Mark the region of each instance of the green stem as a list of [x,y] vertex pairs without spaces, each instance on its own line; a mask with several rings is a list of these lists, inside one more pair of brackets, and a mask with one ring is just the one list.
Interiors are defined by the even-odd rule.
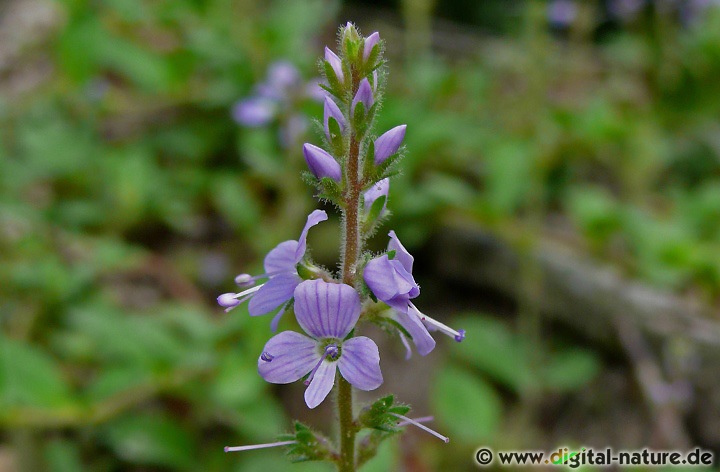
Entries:
[[338,373],[338,407],[340,426],[340,444],[341,448],[338,469],[341,472],[355,472],[355,444],[356,428],[353,417],[353,398],[352,387],[349,382]]

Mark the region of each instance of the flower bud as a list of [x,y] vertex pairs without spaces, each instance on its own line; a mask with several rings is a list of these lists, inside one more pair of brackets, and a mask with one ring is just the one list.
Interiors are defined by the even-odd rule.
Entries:
[[308,143],[306,143],[303,148],[304,156],[310,170],[316,178],[329,177],[337,182],[341,181],[342,175],[340,166],[336,160],[328,153],[324,150],[318,147]]
[[365,40],[363,55],[363,59],[366,63],[371,56],[373,48],[379,43],[380,36],[378,32],[375,32],[369,36]]
[[364,105],[366,112],[371,108],[374,103],[374,100],[372,88],[366,77],[360,82],[358,90],[354,98],[352,103],[351,110],[352,114],[354,115],[356,105],[361,102]]
[[342,62],[340,58],[328,48],[326,46],[325,51],[325,60],[329,63],[333,70],[339,83],[342,84],[344,83],[344,75],[342,67]]
[[375,140],[374,145],[375,152],[374,161],[376,165],[380,165],[389,157],[397,152],[404,139],[406,129],[407,125],[400,125],[388,131]]
[[346,124],[345,119],[341,111],[335,102],[328,96],[325,97],[324,112],[324,128],[327,139],[330,141],[331,139],[329,127],[329,119],[333,118],[337,121],[342,133],[344,131]]
[[[389,178],[384,178],[376,183],[366,191],[364,193],[364,207],[366,212],[369,212],[374,202],[379,198],[384,196],[387,199],[389,191]],[[384,214],[386,211],[387,200],[385,202],[379,216]]]

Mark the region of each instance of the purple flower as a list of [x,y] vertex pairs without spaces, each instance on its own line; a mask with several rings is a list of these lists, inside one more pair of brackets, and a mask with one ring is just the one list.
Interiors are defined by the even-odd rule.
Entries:
[[351,113],[354,114],[356,105],[359,103],[363,103],[366,112],[371,108],[374,103],[373,91],[371,86],[366,77],[360,83],[356,94],[352,102],[351,109]]
[[369,36],[365,40],[363,55],[363,61],[367,62],[371,54],[373,49],[378,43],[380,38],[378,32],[375,32]]
[[341,181],[342,175],[340,166],[336,160],[328,153],[324,150],[318,147],[308,143],[305,143],[303,147],[304,156],[310,170],[316,178],[330,177],[337,182]]
[[374,141],[375,154],[374,159],[375,165],[380,165],[389,157],[397,152],[404,139],[407,125],[399,125],[386,132]]
[[547,13],[549,22],[554,26],[558,28],[567,28],[573,23],[577,15],[577,6],[573,0],[554,0],[548,4],[548,9]]
[[[261,285],[250,288],[239,293],[227,293],[220,295],[217,299],[218,304],[229,311],[244,302],[249,300],[249,315],[254,316],[263,315],[282,306],[292,299],[294,290],[302,281],[297,272],[297,265],[304,257],[306,250],[306,240],[309,229],[328,218],[326,212],[321,210],[314,210],[309,216],[298,240],[288,240],[279,244],[266,255],[264,262],[265,274],[260,275],[250,278],[245,274],[241,274],[235,279],[239,286],[247,286],[258,279],[267,278],[267,282]],[[271,329],[275,331],[284,311],[283,307],[271,321]]]
[[262,97],[252,97],[239,102],[233,107],[232,114],[235,121],[247,127],[259,127],[267,125],[275,116],[278,106],[276,102],[270,99]]
[[341,133],[345,130],[346,125],[346,121],[341,111],[335,102],[328,96],[326,96],[324,106],[324,128],[327,139],[331,140],[330,132],[329,127],[329,119],[334,118],[338,123]]
[[379,365],[379,354],[377,346],[370,338],[360,336],[344,340],[359,319],[361,308],[359,294],[349,285],[328,283],[319,279],[306,281],[298,285],[294,292],[296,317],[300,326],[310,337],[291,331],[283,332],[268,340],[258,361],[258,371],[266,381],[279,384],[292,383],[309,374],[305,382],[308,386],[304,396],[308,408],[315,408],[324,400],[333,388],[337,368],[346,380],[361,390],[374,390],[382,384],[383,380]]
[[325,47],[325,60],[329,63],[333,70],[339,83],[344,84],[344,75],[342,67],[342,62],[340,58],[327,47]]
[[366,212],[369,212],[374,202],[379,198],[383,196],[387,198],[380,213],[381,216],[386,212],[387,200],[389,189],[389,178],[384,178],[376,183],[366,191],[364,193],[364,208]]
[[259,96],[270,98],[276,100],[285,100],[294,90],[299,88],[302,84],[302,80],[298,69],[291,63],[287,61],[282,60],[272,63],[269,68],[266,81],[258,85],[256,89]]
[[394,231],[389,232],[390,239],[387,250],[396,254],[392,260],[385,254],[368,262],[363,273],[364,280],[377,299],[383,301],[392,308],[394,312],[392,317],[404,328],[411,337],[419,353],[424,356],[433,350],[435,346],[435,340],[430,336],[429,331],[439,331],[454,338],[458,342],[462,341],[465,336],[464,330],[457,331],[423,314],[410,300],[419,295],[419,288],[412,275],[412,270],[414,259],[398,239]]

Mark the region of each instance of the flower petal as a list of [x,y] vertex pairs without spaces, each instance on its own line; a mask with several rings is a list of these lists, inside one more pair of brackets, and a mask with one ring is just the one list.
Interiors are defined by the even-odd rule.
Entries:
[[298,242],[293,240],[288,240],[279,244],[268,253],[264,260],[264,266],[266,273],[271,274],[281,272],[295,272],[296,268],[295,255],[298,248]]
[[407,272],[401,263],[395,260],[389,260],[387,254],[369,261],[363,272],[363,277],[366,283],[375,296],[384,302],[394,306],[398,304],[402,305],[403,301],[407,304],[410,299],[419,295],[419,289],[411,274]]
[[341,356],[338,362],[338,367],[343,377],[355,387],[364,391],[374,390],[382,384],[383,379],[379,364],[380,357],[377,345],[369,338],[362,336],[358,336],[350,339],[343,343]]
[[410,334],[419,354],[424,356],[431,352],[437,344],[419,318],[423,315],[412,304],[406,313],[400,311],[396,311],[395,318],[402,327]]
[[402,244],[396,234],[392,229],[389,233],[390,240],[388,244],[388,250],[390,251],[394,250],[396,252],[394,260],[398,260],[402,264],[406,271],[412,274],[414,258],[406,249]]
[[323,221],[328,219],[326,212],[322,210],[314,210],[308,217],[305,225],[298,240],[298,244],[294,256],[294,265],[300,262],[306,251],[306,240],[309,229]]
[[350,285],[329,283],[319,279],[301,282],[294,291],[295,303],[295,311],[298,322],[305,331],[316,339],[325,338],[344,338],[354,327],[359,317],[361,309],[359,295]]
[[304,396],[307,406],[312,409],[318,406],[327,396],[333,387],[337,368],[337,363],[323,360],[318,368],[315,372],[309,386],[306,390]]
[[280,274],[273,277],[259,289],[250,301],[248,309],[251,316],[257,316],[265,314],[279,307],[290,300],[293,296],[295,288],[301,281],[300,277],[295,274]]
[[262,354],[258,361],[258,372],[265,380],[271,383],[282,384],[290,383],[298,380],[310,372],[321,358],[315,341],[301,334],[290,331],[285,331],[269,339],[263,350],[263,355],[271,360],[264,360]]

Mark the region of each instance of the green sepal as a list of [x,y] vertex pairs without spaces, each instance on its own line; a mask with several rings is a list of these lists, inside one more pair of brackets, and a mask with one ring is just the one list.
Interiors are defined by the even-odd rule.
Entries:
[[343,39],[343,49],[345,57],[350,61],[356,64],[360,65],[358,60],[362,57],[358,55],[361,54],[359,45],[360,45],[359,37],[356,39],[351,39],[347,34]]
[[304,280],[310,280],[318,278],[318,274],[309,267],[299,262],[296,266],[296,270],[299,277]]
[[380,216],[384,208],[385,204],[387,200],[387,196],[382,195],[376,199],[371,206],[370,210],[368,214],[368,221],[373,222],[377,220]]
[[388,259],[391,260],[395,258],[396,254],[396,250],[391,250],[387,252]]
[[323,60],[322,65],[323,71],[326,78],[330,87],[329,88],[323,87],[327,90],[332,92],[336,97],[341,97],[344,87],[339,81],[336,75],[334,70],[330,64],[327,60]]
[[342,195],[342,188],[336,181],[329,177],[324,177],[320,179],[316,179],[318,188],[320,193],[319,193],[318,197],[324,199],[337,205],[342,205],[343,200]]
[[[376,171],[374,163],[375,151],[374,144],[374,140],[368,140],[368,143],[365,149],[364,154],[364,170],[363,175],[369,178],[375,175]],[[381,179],[371,179],[367,180],[375,183]]]
[[283,434],[278,437],[278,441],[296,441],[295,443],[286,446],[286,454],[289,458],[291,462],[322,461],[327,460],[332,456],[329,447],[329,441],[319,433],[314,432],[307,426],[298,421],[294,421],[294,434]]
[[403,430],[397,426],[398,419],[394,414],[404,415],[410,411],[410,406],[403,404],[395,403],[394,395],[390,394],[377,400],[371,405],[363,409],[360,413],[358,420],[362,427],[369,428],[393,434]]
[[358,102],[354,108],[354,112],[352,118],[353,129],[356,136],[361,139],[367,129],[367,124],[365,108],[364,104],[362,102]]
[[338,122],[334,117],[329,117],[328,121],[328,125],[330,136],[330,142],[333,151],[335,155],[341,156],[345,154],[345,149],[344,138]]

